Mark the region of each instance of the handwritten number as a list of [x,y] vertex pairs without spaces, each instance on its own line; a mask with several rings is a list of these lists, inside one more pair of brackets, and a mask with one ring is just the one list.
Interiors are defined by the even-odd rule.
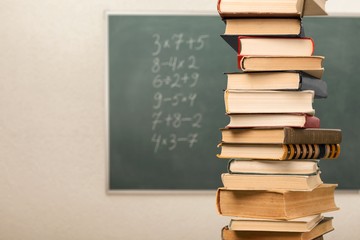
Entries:
[[158,34],[153,34],[153,38],[155,38],[154,44],[156,49],[152,54],[154,56],[156,56],[160,54],[162,47],[160,41],[160,35]]

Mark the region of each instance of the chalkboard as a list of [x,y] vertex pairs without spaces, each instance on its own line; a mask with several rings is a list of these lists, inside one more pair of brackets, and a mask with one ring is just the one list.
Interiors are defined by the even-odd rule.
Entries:
[[[220,174],[226,171],[227,160],[216,158],[218,151],[217,145],[220,140],[220,129],[228,123],[228,118],[224,113],[223,90],[226,86],[225,72],[237,71],[236,62],[236,53],[219,37],[224,31],[224,24],[218,16],[168,15],[108,15],[108,94],[109,190],[190,190],[215,189],[221,185]],[[339,188],[348,189],[360,187],[360,179],[357,173],[360,169],[360,164],[357,159],[360,154],[359,138],[360,128],[357,124],[359,117],[359,84],[360,68],[358,67],[360,50],[357,45],[360,38],[360,18],[340,18],[325,17],[321,18],[305,18],[303,22],[306,35],[314,38],[316,54],[325,56],[325,73],[323,79],[328,82],[329,97],[324,100],[315,100],[314,106],[324,128],[341,128],[343,132],[342,152],[340,158],[331,161],[327,160],[321,161],[322,179],[326,182],[339,184]]]

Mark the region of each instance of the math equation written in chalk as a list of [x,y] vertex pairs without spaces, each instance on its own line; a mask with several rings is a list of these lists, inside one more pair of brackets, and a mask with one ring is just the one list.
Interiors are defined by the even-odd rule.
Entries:
[[198,99],[197,88],[201,78],[200,70],[201,68],[195,54],[204,50],[208,43],[209,35],[193,35],[181,33],[175,33],[170,36],[164,37],[157,33],[153,33],[152,38],[153,42],[152,61],[149,67],[149,75],[151,76],[152,86],[154,93],[152,97],[149,101],[152,101],[152,121],[149,126],[152,130],[151,142],[153,146],[154,153],[160,153],[163,151],[174,151],[180,144],[190,149],[194,147],[198,142],[199,134],[199,130],[202,126],[203,114],[201,111],[195,111]]

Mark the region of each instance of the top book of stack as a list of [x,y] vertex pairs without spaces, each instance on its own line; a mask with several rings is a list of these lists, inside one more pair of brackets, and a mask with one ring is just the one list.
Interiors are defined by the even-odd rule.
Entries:
[[219,13],[222,18],[243,17],[297,17],[310,16],[327,15],[325,10],[325,6],[326,0],[218,0],[217,8]]

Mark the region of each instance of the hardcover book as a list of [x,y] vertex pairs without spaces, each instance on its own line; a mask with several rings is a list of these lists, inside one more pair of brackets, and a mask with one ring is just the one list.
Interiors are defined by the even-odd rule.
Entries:
[[262,174],[238,174],[222,173],[221,178],[224,188],[234,190],[277,190],[300,191],[310,191],[314,189],[318,186],[323,183],[320,177],[320,173],[319,172],[314,175],[290,175],[286,174],[282,175]]
[[278,162],[270,160],[265,160],[243,159],[232,159],[229,160],[227,169],[229,173],[236,174],[255,174],[259,175],[261,174],[270,175],[268,174],[275,175],[314,175],[318,173],[319,169],[318,164],[318,160],[300,160],[284,161]]
[[340,129],[324,129],[320,128],[314,129],[301,129],[285,127],[286,128],[271,128],[263,129],[249,128],[227,129],[221,129],[222,137],[222,142],[231,143],[266,144],[337,144],[341,143],[342,137],[342,133]]
[[216,206],[217,204],[218,213],[224,216],[271,219],[286,220],[324,213],[338,210],[334,200],[334,192],[337,185],[335,184],[323,184],[311,191],[289,191],[257,190],[231,190],[223,188],[219,188],[217,191]]
[[228,124],[225,128],[268,128],[285,127],[308,128],[320,128],[320,119],[314,116],[306,114],[285,114],[281,113],[275,114],[268,113],[260,114],[255,113],[253,114],[228,114],[229,119],[230,119]]
[[221,234],[222,240],[281,240],[323,240],[323,235],[330,232],[334,230],[332,223],[332,218],[326,217],[309,232],[287,232],[285,231],[281,232],[259,231],[234,231],[229,229],[228,226],[224,227]]
[[230,90],[225,90],[224,94],[225,108],[226,113],[230,114],[233,113],[305,113],[313,116],[315,112],[312,105],[314,97],[314,91],[252,91]]
[[286,0],[288,1],[275,0],[218,0],[217,9],[219,14],[222,18],[245,17],[295,17],[315,15],[327,15],[325,8],[325,4],[326,0]]
[[314,43],[312,39],[308,37],[298,38],[274,37],[259,37],[239,36],[238,39],[237,53],[240,62],[242,57],[251,55],[252,56],[312,56],[314,49]]
[[218,145],[221,147],[221,152],[216,156],[219,158],[225,158],[229,159],[233,158],[242,159],[253,159],[276,160],[281,160],[304,159],[333,159],[337,158],[340,154],[340,144],[241,144],[225,143],[223,142]]
[[309,232],[325,218],[320,214],[316,215],[313,215],[305,217],[288,220],[259,219],[255,218],[232,218],[228,226],[229,230],[236,231],[258,231],[281,232]]
[[249,55],[247,56],[238,56],[238,68],[245,72],[268,71],[302,71],[313,77],[317,78],[321,78],[324,70],[323,65],[324,56],[255,56]]
[[[235,45],[237,45],[237,38],[239,35],[246,36],[288,36],[297,37],[303,35],[303,30],[302,25],[301,18],[227,18],[229,19],[224,19],[225,23],[225,31],[222,37],[226,40],[228,36],[235,40]],[[237,51],[237,48],[234,49]],[[233,46],[232,44],[229,45]]]
[[231,73],[225,73],[227,77],[227,90],[258,90],[262,91],[271,90],[292,90],[296,91],[309,90],[313,90],[316,98],[327,98],[327,85],[325,81],[320,79],[315,78],[301,72],[235,72]]

